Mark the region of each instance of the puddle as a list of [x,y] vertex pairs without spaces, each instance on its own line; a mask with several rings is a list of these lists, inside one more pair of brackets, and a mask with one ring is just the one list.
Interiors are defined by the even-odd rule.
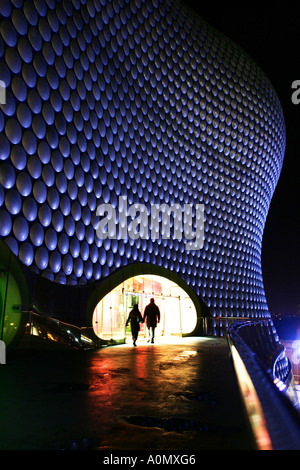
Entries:
[[191,392],[177,392],[169,396],[169,398],[178,397],[186,400],[190,400],[194,401],[205,402],[214,405],[216,405],[214,394],[211,392],[193,391],[189,391]]
[[159,418],[140,416],[132,416],[123,418],[127,423],[139,426],[146,427],[154,427],[163,429],[169,432],[179,432],[179,433],[187,431],[209,432],[213,430],[206,424],[201,423],[195,420],[190,419],[178,418]]
[[192,356],[196,356],[197,355],[197,351],[191,350],[186,350],[179,354],[179,356],[188,357]]
[[173,367],[176,365],[172,362],[161,362],[158,366],[159,370],[167,370],[171,367]]
[[130,416],[128,417],[122,417],[128,424],[144,427],[150,427],[163,429],[167,432],[173,432],[178,433],[191,432],[206,433],[215,434],[221,436],[227,436],[231,434],[240,431],[235,428],[228,428],[228,427],[213,423],[207,423],[199,421],[195,419],[183,418],[177,418],[173,417],[169,418],[159,418],[143,416]]
[[198,354],[198,351],[192,350],[187,350],[180,352],[180,353],[172,358],[172,361],[166,362],[165,361],[160,363],[158,367],[160,368],[158,369],[164,370],[174,366],[178,365],[179,362],[194,357]]

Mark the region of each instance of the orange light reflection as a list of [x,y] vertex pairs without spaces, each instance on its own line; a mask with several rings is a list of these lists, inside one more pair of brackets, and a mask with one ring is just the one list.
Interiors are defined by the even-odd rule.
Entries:
[[250,422],[257,444],[258,450],[273,450],[272,445],[261,405],[253,384],[244,364],[235,346],[231,345],[232,354],[239,384]]

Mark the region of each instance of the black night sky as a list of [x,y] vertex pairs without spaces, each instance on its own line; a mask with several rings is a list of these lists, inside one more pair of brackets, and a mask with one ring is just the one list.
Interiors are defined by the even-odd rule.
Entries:
[[268,77],[276,90],[282,106],[286,125],[287,140],[285,158],[281,175],[272,200],[265,228],[263,243],[262,264],[265,289],[271,315],[279,314],[290,315],[297,314],[300,297],[299,204],[300,198],[300,169],[299,158],[300,136],[300,105],[293,104],[291,98],[293,91],[291,85],[296,80],[300,80],[300,29],[299,20],[300,6],[295,3],[287,3],[283,5],[282,2],[272,4],[240,2],[238,7],[236,3],[224,2],[220,3],[191,0],[185,0],[201,17],[243,48],[262,69]]

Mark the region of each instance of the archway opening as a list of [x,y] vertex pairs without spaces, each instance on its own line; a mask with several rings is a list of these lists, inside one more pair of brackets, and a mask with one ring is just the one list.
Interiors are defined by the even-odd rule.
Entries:
[[[130,325],[126,328],[126,321],[131,310],[136,303],[143,317],[146,306],[152,297],[160,310],[160,321],[157,326],[155,335],[158,337],[180,336],[189,334],[193,332],[197,323],[197,313],[196,308],[192,300],[183,288],[174,282],[164,277],[150,274],[148,275],[143,274],[135,276],[125,280],[101,299],[94,309],[92,320],[93,330],[97,337],[103,340],[119,340],[131,337]],[[142,323],[140,326],[139,338],[146,338],[147,333],[146,328],[146,323]]]

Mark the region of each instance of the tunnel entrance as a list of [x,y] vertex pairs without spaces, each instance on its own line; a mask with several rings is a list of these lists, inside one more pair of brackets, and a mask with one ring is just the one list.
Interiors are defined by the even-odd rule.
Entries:
[[[159,308],[161,317],[155,333],[156,338],[162,337],[179,336],[192,333],[196,326],[197,322],[197,313],[194,303],[185,290],[174,282],[164,277],[155,275],[145,275],[144,274],[129,278],[117,286],[101,299],[94,309],[92,321],[94,332],[99,339],[106,340],[118,340],[131,337],[130,325],[126,328],[126,321],[130,311],[136,303],[143,317],[145,307],[149,303],[151,298],[154,298],[156,304]],[[140,326],[139,338],[146,338],[147,332],[146,324],[142,323]]]

